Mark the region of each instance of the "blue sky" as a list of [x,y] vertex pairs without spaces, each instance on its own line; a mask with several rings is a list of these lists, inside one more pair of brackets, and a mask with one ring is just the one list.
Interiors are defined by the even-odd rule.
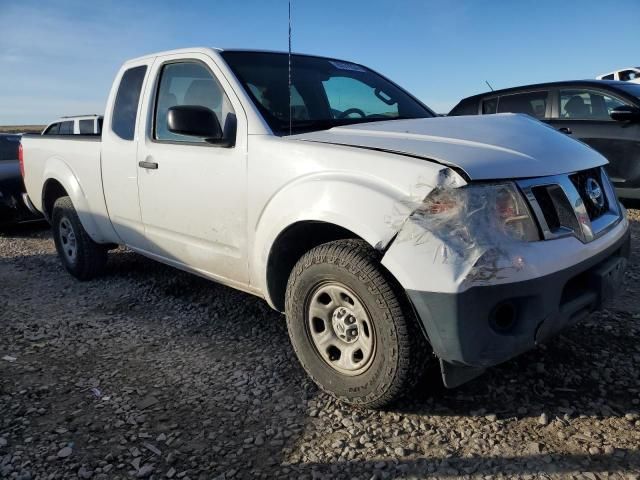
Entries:
[[[640,0],[535,1],[373,0],[293,0],[293,51],[339,57],[368,65],[398,82],[438,112],[447,112],[460,98],[487,90],[484,80],[499,88],[543,81],[589,78],[623,66],[640,65],[640,55],[637,23],[640,18]],[[216,0],[172,1],[0,0],[0,125],[45,123],[66,114],[102,113],[111,82],[121,63],[129,58],[156,51],[191,46],[238,47],[287,50],[287,0]]]

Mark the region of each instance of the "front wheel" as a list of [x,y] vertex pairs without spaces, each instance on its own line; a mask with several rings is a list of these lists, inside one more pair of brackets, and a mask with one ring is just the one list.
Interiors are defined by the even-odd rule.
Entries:
[[289,334],[295,351],[304,369],[321,388],[346,403],[372,408],[380,408],[394,401],[412,388],[423,373],[426,362],[431,356],[431,351],[401,290],[379,263],[378,254],[365,242],[357,240],[339,240],[316,247],[303,256],[295,266],[288,283],[285,307]]
[[106,266],[108,246],[98,244],[91,239],[82,225],[75,209],[69,197],[60,197],[54,204],[52,214],[52,223],[54,242],[59,256],[66,270],[79,280],[89,280],[101,274]]

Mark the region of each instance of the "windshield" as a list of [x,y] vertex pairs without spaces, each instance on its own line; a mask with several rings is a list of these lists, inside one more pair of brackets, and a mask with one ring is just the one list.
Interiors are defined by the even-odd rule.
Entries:
[[383,120],[433,117],[435,114],[397,86],[369,69],[357,64],[325,58],[297,55],[291,56],[291,92],[288,87],[289,71],[287,53],[226,51],[221,54],[254,101],[272,130],[278,134],[289,134],[290,116],[292,133],[330,128],[335,126]]
[[618,88],[635,97],[640,100],[640,84],[624,84],[622,85],[616,85],[617,87]]

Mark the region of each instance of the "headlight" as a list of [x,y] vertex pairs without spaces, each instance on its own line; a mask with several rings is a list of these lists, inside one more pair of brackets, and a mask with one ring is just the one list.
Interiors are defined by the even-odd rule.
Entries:
[[523,198],[514,183],[506,182],[497,184],[473,184],[459,188],[437,189],[430,193],[414,214],[414,220],[427,230],[438,236],[446,236],[448,241],[478,244],[498,247],[505,241],[533,241],[540,240],[539,231]]

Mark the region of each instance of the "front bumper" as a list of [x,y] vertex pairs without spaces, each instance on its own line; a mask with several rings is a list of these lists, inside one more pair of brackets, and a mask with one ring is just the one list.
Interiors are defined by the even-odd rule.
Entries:
[[580,320],[593,311],[599,309],[622,278],[630,250],[630,235],[628,227],[614,243],[586,260],[553,273],[518,282],[474,286],[462,292],[453,293],[407,290],[408,295],[422,323],[436,355],[441,359],[445,384],[452,387],[476,376],[486,368],[508,360],[532,348],[538,343],[554,335],[564,328]]

